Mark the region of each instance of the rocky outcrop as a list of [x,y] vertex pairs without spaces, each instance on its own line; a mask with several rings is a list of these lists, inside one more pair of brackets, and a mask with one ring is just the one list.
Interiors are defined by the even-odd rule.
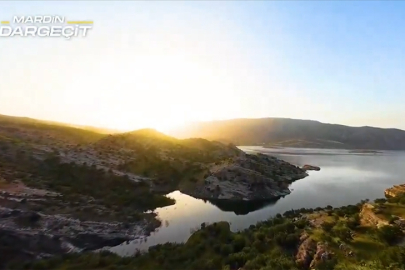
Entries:
[[[87,250],[94,250],[106,246],[113,246],[118,245],[127,240],[127,237],[114,237],[108,238],[95,234],[80,234],[72,236],[63,236],[40,232],[35,232],[28,230],[20,230],[0,228],[0,252],[2,255],[2,260],[0,260],[0,269],[3,269],[6,264],[17,261],[25,261],[49,257],[62,254],[82,251]],[[82,249],[78,247],[82,245]]]
[[207,176],[202,184],[197,185],[190,189],[181,190],[182,192],[201,199],[245,200],[257,200],[270,199],[288,195],[290,192],[288,185],[294,181],[308,176],[305,171],[291,164],[273,157],[262,154],[256,155],[244,155],[210,167],[210,175]]
[[306,171],[311,170],[320,171],[320,167],[311,165],[305,165],[301,168]]
[[300,239],[300,243],[296,257],[296,263],[305,269],[314,269],[320,262],[328,260],[332,258],[333,253],[329,251],[327,243],[321,242],[317,242],[310,237],[307,233],[303,233]]
[[[94,245],[94,242],[107,242],[112,239],[119,238],[121,243],[126,240],[138,238],[141,235],[146,234],[145,228],[147,227],[146,221],[141,221],[137,223],[106,222],[86,221],[82,221],[72,218],[55,215],[47,215],[32,211],[25,211],[0,207],[0,227],[11,230],[23,230],[27,232],[35,233],[39,234],[43,233],[50,234],[68,239],[72,239],[80,248],[87,248]],[[103,240],[92,241],[95,239],[101,239]]]
[[24,231],[20,231],[9,229],[0,228],[0,253],[2,257],[0,261],[0,269],[4,269],[7,264],[11,262],[31,260],[59,254],[67,253],[70,251],[68,245],[64,244],[61,239],[56,239],[49,235],[43,234],[32,233]]
[[316,246],[316,251],[312,261],[310,265],[310,269],[312,269],[316,267],[320,263],[327,260],[331,259],[332,255],[332,253],[328,251],[328,248],[327,243],[319,242],[318,242]]
[[35,258],[60,254],[90,250],[96,250],[108,246],[115,246],[127,241],[142,237],[147,234],[147,221],[143,221],[136,223],[104,222],[85,221],[54,215],[46,215],[33,211],[25,211],[0,207],[0,254],[7,254],[7,258],[8,262],[15,260],[35,259]]
[[377,216],[376,211],[378,212],[378,209],[374,206],[368,203],[365,203],[362,207],[362,208],[359,214],[361,221],[362,224],[367,225],[375,226],[378,228],[383,227],[381,226],[389,225],[389,222]]
[[299,246],[298,251],[296,255],[296,263],[301,266],[305,268],[308,268],[311,264],[313,258],[316,251],[316,243],[308,234],[304,233],[301,237],[300,240],[301,244]]
[[395,185],[392,187],[385,190],[385,196],[388,197],[397,197],[397,196],[405,194],[405,184],[401,184],[403,185]]

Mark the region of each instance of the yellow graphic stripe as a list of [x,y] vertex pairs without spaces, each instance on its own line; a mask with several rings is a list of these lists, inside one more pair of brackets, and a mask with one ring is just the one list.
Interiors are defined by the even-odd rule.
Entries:
[[93,24],[93,21],[67,21],[67,24]]
[[10,24],[10,21],[1,21],[1,24]]

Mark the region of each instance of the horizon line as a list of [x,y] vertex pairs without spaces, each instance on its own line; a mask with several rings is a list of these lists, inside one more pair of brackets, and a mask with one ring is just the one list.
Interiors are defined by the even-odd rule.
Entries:
[[[219,122],[237,120],[249,120],[272,119],[284,119],[304,121],[310,121],[317,122],[323,124],[333,125],[337,125],[355,128],[362,128],[366,127],[387,130],[394,130],[405,131],[404,129],[396,128],[387,128],[372,126],[353,126],[341,124],[333,123],[328,123],[310,119],[304,119],[281,117],[258,117],[256,118],[235,118],[214,120],[204,121],[194,121],[184,125],[181,125],[176,128],[171,128],[169,132],[163,132],[165,133],[169,133],[181,128],[186,127],[191,124],[202,123]],[[147,126],[134,129],[126,129],[114,128],[106,126],[94,126],[90,124],[81,124],[77,123],[61,122],[58,120],[54,120],[33,118],[28,116],[23,116],[4,114],[0,113],[0,116],[19,118],[27,118],[33,120],[47,122],[52,122],[48,124],[53,124],[68,125],[72,127],[79,126],[75,128],[85,127],[101,129],[105,129],[118,132],[128,132],[143,129],[152,129],[159,130],[158,128]]]

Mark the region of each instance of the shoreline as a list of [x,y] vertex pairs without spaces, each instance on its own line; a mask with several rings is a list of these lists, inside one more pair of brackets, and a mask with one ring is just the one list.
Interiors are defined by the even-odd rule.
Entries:
[[[329,205],[325,207],[292,209],[253,224],[243,231],[232,231],[228,221],[204,222],[195,230],[185,242],[179,243],[168,242],[150,247],[147,252],[135,252],[134,256],[129,257],[106,251],[105,253],[78,253],[59,256],[51,259],[58,265],[77,265],[87,269],[99,269],[86,259],[108,258],[112,259],[107,265],[115,266],[120,265],[129,265],[128,269],[144,269],[143,267],[151,266],[155,269],[159,269],[165,265],[178,270],[184,263],[183,256],[186,256],[188,266],[199,260],[200,256],[195,256],[195,252],[200,251],[202,256],[207,253],[211,259],[213,250],[219,260],[216,269],[224,269],[223,265],[229,265],[228,255],[252,252],[256,252],[254,257],[267,254],[281,246],[280,252],[286,248],[294,253],[283,253],[276,256],[278,258],[288,259],[291,267],[301,267],[307,269],[320,266],[325,262],[347,266],[347,262],[357,267],[360,262],[364,262],[363,252],[378,254],[385,248],[395,248],[405,240],[405,213],[400,217],[393,215],[391,208],[403,209],[405,205],[399,206],[394,203],[381,198],[372,203],[367,200],[362,200],[355,204],[350,204],[339,207],[333,207]],[[372,251],[357,243],[364,243],[365,239],[379,248]],[[380,219],[376,216],[381,212],[386,212],[390,219]],[[395,229],[396,236],[384,232],[391,228]],[[179,254],[184,255],[178,260],[171,260],[166,257],[175,257]],[[228,247],[229,243],[238,249],[230,249],[226,253],[224,247]],[[244,269],[249,263],[245,260],[239,269]],[[266,243],[271,241],[272,245],[267,247],[258,243]],[[203,257],[199,264],[204,263],[207,257]],[[30,263],[39,266],[42,261]],[[156,256],[162,259],[156,261]],[[202,244],[206,249],[201,250]],[[287,268],[291,269],[301,269],[301,268]],[[249,249],[244,251],[244,247]],[[381,267],[376,269],[386,269]]]
[[[161,226],[162,222],[155,213],[141,213],[137,220],[120,220],[110,216],[111,211],[102,207],[93,201],[89,200],[84,204],[69,204],[64,201],[64,197],[57,193],[41,189],[30,188],[21,183],[6,183],[3,180],[0,195],[0,251],[17,260],[32,260],[40,258],[44,258],[71,253],[82,253],[86,251],[96,251],[104,248],[116,246],[128,241],[145,238]],[[90,207],[94,211],[86,214],[86,207]]]
[[192,185],[188,185],[179,187],[180,191],[195,198],[202,199],[217,199],[241,201],[250,201],[266,199],[272,199],[292,193],[288,187],[292,182],[302,179],[308,176],[306,170],[290,163],[272,156],[260,153],[252,154],[245,154],[226,162],[213,165],[209,169],[209,173],[200,181]]
[[[287,187],[280,190],[275,190],[267,191],[266,189],[264,196],[259,193],[253,194],[255,192],[250,192],[251,196],[247,198],[238,197],[228,198],[220,197],[217,193],[207,192],[204,186],[200,186],[196,188],[198,189],[193,191],[186,189],[179,189],[179,191],[194,198],[204,200],[213,200],[225,202],[257,202],[269,200],[276,199],[289,195],[292,191]],[[289,185],[296,181],[303,179],[309,176],[309,174],[305,172],[305,173],[289,176],[289,180],[285,179],[283,183],[285,183]]]
[[[25,241],[29,239],[27,246],[32,244],[28,244],[39,240],[46,245],[49,245],[48,250],[51,246],[55,252],[52,254],[46,254],[42,253],[35,258],[44,259],[59,255],[63,255],[67,253],[75,253],[78,257],[86,251],[96,252],[102,252],[104,251],[113,252],[108,249],[114,246],[117,246],[129,240],[129,241],[141,238],[146,236],[146,234],[140,234],[138,238],[122,239],[114,239],[118,242],[109,242],[113,245],[105,245],[100,248],[86,249],[71,245],[72,244],[65,240],[70,240],[67,238],[61,237],[56,234],[57,238],[54,238],[55,235],[50,234],[46,233],[44,234],[38,233],[34,234],[28,231],[11,231],[6,228],[0,228],[0,235],[7,233],[13,237],[17,239],[16,244],[22,247],[23,240]],[[302,210],[298,208],[290,211],[286,211],[286,213],[279,213],[280,215],[284,215],[288,212],[298,213]],[[62,244],[55,246],[59,248],[55,248],[54,239],[60,240]],[[112,252],[116,255],[120,257],[128,257],[118,254],[120,253]],[[326,209],[329,207],[316,207],[318,208]],[[85,236],[86,234],[79,235],[77,236]],[[232,200],[224,200],[230,202]],[[4,208],[0,208],[0,210],[4,210]],[[256,226],[255,223],[251,225]],[[109,240],[114,241],[113,238]],[[237,202],[241,202],[240,200]]]

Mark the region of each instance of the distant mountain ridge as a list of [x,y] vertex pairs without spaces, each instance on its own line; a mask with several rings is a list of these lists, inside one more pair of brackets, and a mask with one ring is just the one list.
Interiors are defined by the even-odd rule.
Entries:
[[14,116],[4,115],[0,114],[0,123],[5,122],[23,123],[26,124],[30,123],[31,124],[40,124],[38,125],[44,124],[56,126],[70,127],[90,131],[97,133],[104,134],[114,134],[124,132],[119,130],[100,127],[95,127],[86,125],[72,124],[54,121],[45,120],[41,120],[27,117]]
[[197,137],[231,143],[238,145],[262,145],[270,147],[297,147],[320,148],[355,149],[392,150],[405,150],[405,131],[398,129],[388,129],[365,126],[361,127],[354,127],[336,124],[328,124],[317,121],[282,118],[258,118],[256,119],[237,119],[195,123],[172,132],[171,135],[181,138],[190,138]]

